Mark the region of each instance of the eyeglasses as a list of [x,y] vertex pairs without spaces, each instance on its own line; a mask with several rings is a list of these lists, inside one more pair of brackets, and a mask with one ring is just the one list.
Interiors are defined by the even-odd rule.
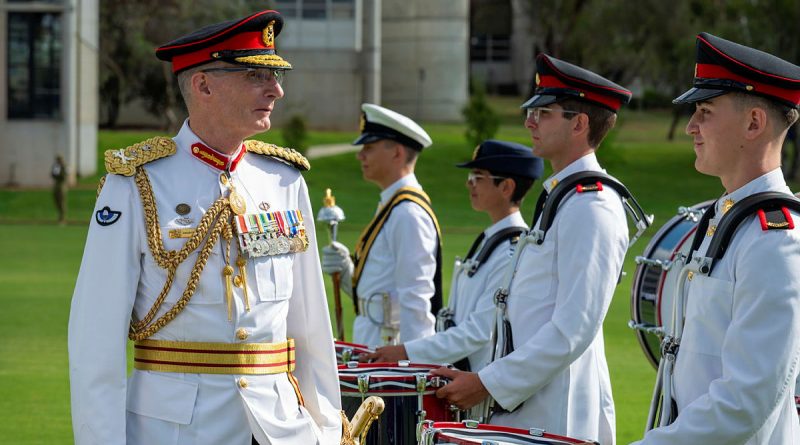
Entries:
[[477,180],[482,179],[488,178],[497,179],[508,179],[502,176],[486,175],[473,172],[468,173],[467,182],[469,185],[474,186]]
[[228,73],[237,72],[244,72],[246,79],[255,85],[260,85],[271,82],[274,78],[279,85],[283,82],[285,74],[285,70],[266,68],[240,67],[218,67],[201,70],[202,73],[215,72],[224,72]]
[[533,123],[539,124],[542,113],[557,112],[568,114],[580,114],[580,112],[571,110],[557,109],[548,108],[544,107],[535,107],[531,108],[527,108],[527,114],[526,119],[530,119],[533,118]]

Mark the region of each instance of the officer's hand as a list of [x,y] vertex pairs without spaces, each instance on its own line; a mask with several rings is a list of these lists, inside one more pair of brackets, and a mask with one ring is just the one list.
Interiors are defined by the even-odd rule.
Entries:
[[322,248],[322,255],[321,264],[323,272],[331,275],[337,272],[341,274],[341,288],[347,295],[352,295],[352,275],[354,267],[353,263],[349,255],[349,251],[344,244],[338,242],[334,242],[330,245]]
[[338,272],[344,275],[352,275],[353,265],[348,248],[343,244],[338,242],[334,242],[330,245],[326,246],[322,249],[322,271],[328,274],[332,274]]
[[377,349],[374,353],[362,354],[359,358],[359,362],[379,362],[383,363],[392,362],[397,362],[401,360],[409,360],[404,345],[390,345],[377,348]]
[[478,404],[484,400],[490,395],[481,381],[477,373],[467,372],[442,367],[435,370],[431,371],[431,375],[438,375],[452,380],[448,384],[436,391],[436,397],[445,399],[451,404],[456,406],[462,410],[468,409]]

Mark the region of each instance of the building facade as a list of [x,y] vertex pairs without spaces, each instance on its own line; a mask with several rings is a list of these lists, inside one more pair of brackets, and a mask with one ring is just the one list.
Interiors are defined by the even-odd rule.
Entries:
[[76,176],[95,174],[97,161],[97,56],[98,34],[97,28],[98,6],[97,0],[0,0],[0,34],[3,40],[0,46],[0,82],[5,90],[0,99],[0,186],[41,186],[51,184],[50,171],[55,157],[61,154],[67,166],[69,181],[74,183]]

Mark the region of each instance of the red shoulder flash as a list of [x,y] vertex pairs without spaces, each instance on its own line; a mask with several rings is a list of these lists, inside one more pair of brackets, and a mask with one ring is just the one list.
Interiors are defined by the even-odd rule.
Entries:
[[592,184],[583,185],[579,184],[576,187],[576,192],[578,193],[598,191],[602,191],[603,190],[603,186],[601,182],[597,181],[596,183]]
[[787,207],[782,207],[779,209],[767,211],[760,209],[758,210],[757,214],[763,231],[772,230],[790,230],[794,229],[794,224],[793,219]]

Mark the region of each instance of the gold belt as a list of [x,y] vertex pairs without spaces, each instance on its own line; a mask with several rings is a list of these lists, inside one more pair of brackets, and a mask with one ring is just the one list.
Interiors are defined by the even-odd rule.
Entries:
[[295,350],[293,339],[278,343],[227,343],[189,342],[154,340],[137,340],[134,345],[134,368],[141,370],[168,372],[220,374],[243,374],[252,375],[290,373],[295,369]]

